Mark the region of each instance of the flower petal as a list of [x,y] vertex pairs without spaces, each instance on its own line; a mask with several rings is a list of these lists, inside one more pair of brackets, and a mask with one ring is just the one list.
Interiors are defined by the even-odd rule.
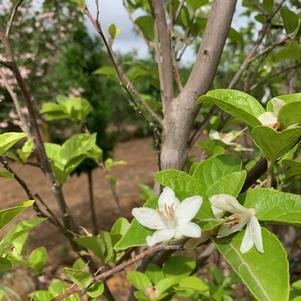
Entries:
[[275,116],[278,116],[278,114],[280,110],[286,103],[286,102],[282,100],[277,98],[273,98],[271,101],[273,106],[273,112]]
[[175,195],[174,191],[170,188],[169,187],[165,187],[159,197],[158,204],[159,209],[165,210],[165,207],[171,207],[176,208],[180,203],[176,196]]
[[242,218],[241,222],[235,225],[234,225],[231,223],[226,223],[220,226],[217,236],[217,238],[220,238],[228,236],[237,231],[238,231],[245,226],[249,219],[247,218],[243,219]]
[[246,228],[245,233],[245,234],[242,241],[240,248],[241,253],[245,253],[247,252],[253,247],[254,243],[253,237],[252,230],[250,226],[250,224],[249,222]]
[[216,219],[218,219],[222,218],[225,212],[225,211],[213,206],[211,206],[213,213]]
[[262,114],[258,117],[258,119],[262,124],[263,125],[267,126],[272,127],[278,123],[277,117],[275,116],[273,112],[266,112]]
[[175,211],[175,216],[177,220],[178,224],[182,225],[187,223],[193,219],[195,217],[199,210],[202,204],[202,197],[200,196],[193,196],[183,200],[177,207]]
[[164,229],[165,225],[159,213],[154,209],[142,207],[140,208],[136,208],[132,209],[132,214],[140,224],[148,228],[153,229]]
[[190,222],[187,223],[182,225],[180,225],[176,230],[175,238],[185,237],[190,237],[197,238],[201,237],[201,229],[197,224]]
[[[244,207],[238,202],[236,198],[230,195],[226,194],[217,194],[209,198],[210,201],[212,206],[213,207],[217,208],[217,209],[233,213],[247,213],[249,209]],[[214,213],[215,209],[212,208]]]
[[249,222],[249,227],[252,233],[254,243],[255,243],[256,248],[259,252],[264,253],[263,242],[262,240],[261,227],[256,217],[254,216],[252,216]]
[[173,238],[175,234],[175,230],[163,229],[164,230],[159,230],[155,231],[153,235],[151,236],[147,236],[146,239],[147,245],[151,247],[158,243],[165,241],[167,241]]

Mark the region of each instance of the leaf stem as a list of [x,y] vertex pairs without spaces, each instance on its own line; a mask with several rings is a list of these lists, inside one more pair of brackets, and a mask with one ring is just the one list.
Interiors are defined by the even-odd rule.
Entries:
[[275,162],[271,160],[268,160],[267,169],[267,187],[271,188],[272,187],[273,177],[273,172],[274,164]]

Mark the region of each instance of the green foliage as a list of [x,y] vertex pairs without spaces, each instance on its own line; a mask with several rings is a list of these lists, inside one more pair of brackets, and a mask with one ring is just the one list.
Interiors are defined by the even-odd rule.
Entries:
[[21,133],[11,132],[9,133],[5,133],[0,135],[0,156],[1,156],[6,152],[14,145],[19,141],[27,136],[25,133]]
[[217,248],[232,267],[233,269],[247,286],[254,296],[260,301],[277,300],[288,300],[289,292],[289,279],[287,255],[278,239],[266,229],[262,229],[263,239],[265,251],[264,254],[260,254],[254,249],[244,254],[239,251],[243,233],[239,233],[233,237],[214,241]]
[[85,159],[89,158],[97,162],[101,159],[102,151],[96,144],[96,135],[84,134],[78,134],[73,136],[64,142],[62,146],[57,144],[49,143],[45,143],[46,152],[51,161],[52,165],[56,178],[61,185],[64,184],[68,177],[80,164]]
[[75,96],[70,97],[58,96],[56,102],[57,103],[49,102],[45,102],[42,107],[40,113],[45,115],[46,120],[49,121],[68,119],[75,121],[84,122],[88,116],[93,110],[90,104],[85,98],[79,97],[73,97]]

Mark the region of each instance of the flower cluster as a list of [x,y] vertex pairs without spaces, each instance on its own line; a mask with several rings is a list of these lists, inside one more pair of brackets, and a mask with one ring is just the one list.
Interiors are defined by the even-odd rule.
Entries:
[[[180,202],[172,189],[166,187],[160,195],[158,201],[158,209],[146,208],[148,207],[134,208],[132,214],[140,224],[147,228],[157,230],[151,235],[146,238],[147,245],[152,246],[158,243],[170,240],[174,238],[188,237],[197,238],[201,237],[201,227],[195,223],[191,222],[201,208],[203,200],[201,196],[192,196]],[[222,219],[223,223],[220,227],[216,238],[226,237],[246,226],[246,230],[241,244],[240,251],[244,253],[248,252],[254,245],[259,252],[264,252],[260,225],[256,217],[256,212],[254,208],[246,208],[239,203],[235,197],[225,194],[218,194],[210,197],[211,206],[214,216],[218,219]],[[228,211],[232,215],[225,215]]]

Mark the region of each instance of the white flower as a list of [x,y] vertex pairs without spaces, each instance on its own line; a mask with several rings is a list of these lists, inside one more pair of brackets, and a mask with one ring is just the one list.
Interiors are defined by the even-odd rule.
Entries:
[[262,124],[263,125],[273,128],[277,130],[278,129],[280,125],[278,121],[278,115],[280,110],[285,104],[285,102],[284,101],[280,99],[275,98],[271,100],[273,108],[273,111],[271,112],[266,112],[262,114],[258,117],[258,119]]
[[225,222],[220,228],[216,237],[221,238],[227,236],[241,229],[246,225],[246,231],[241,244],[240,251],[244,253],[248,252],[254,245],[258,251],[262,253],[264,252],[262,239],[261,228],[259,223],[256,217],[256,212],[254,208],[246,208],[239,203],[236,198],[230,195],[224,194],[218,194],[211,197],[210,196],[210,200],[212,207],[213,212],[216,218],[221,218],[225,212],[229,212],[233,214],[225,218]]
[[152,246],[160,242],[167,241],[173,238],[188,237],[199,238],[201,235],[201,229],[197,224],[190,222],[196,215],[202,204],[202,197],[198,196],[192,196],[180,202],[175,195],[174,191],[166,186],[159,197],[158,204],[158,210],[144,207],[140,208],[135,208],[132,210],[132,214],[140,224],[148,228],[158,230],[153,233],[153,235],[146,238],[147,244],[148,246]]
[[227,145],[234,147],[234,150],[237,151],[253,151],[253,149],[243,147],[241,144],[233,142],[235,140],[242,135],[242,133],[246,130],[244,129],[241,131],[232,131],[228,133],[221,133],[212,129],[209,133],[209,137],[213,140],[218,140]]

